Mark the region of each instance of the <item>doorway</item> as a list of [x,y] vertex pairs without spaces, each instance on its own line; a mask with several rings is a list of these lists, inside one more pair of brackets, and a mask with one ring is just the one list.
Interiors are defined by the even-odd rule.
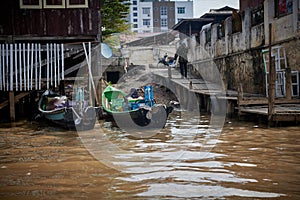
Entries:
[[111,82],[112,84],[116,84],[118,81],[120,77],[120,72],[114,71],[116,72],[107,72],[106,74],[107,78],[107,82]]

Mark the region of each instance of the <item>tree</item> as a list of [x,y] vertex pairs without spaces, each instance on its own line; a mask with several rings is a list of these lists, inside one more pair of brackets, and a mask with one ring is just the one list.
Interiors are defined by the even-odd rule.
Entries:
[[114,33],[120,33],[129,30],[129,24],[128,24],[126,19],[128,15],[130,6],[130,2],[125,0],[101,0],[101,10],[102,30],[102,35],[104,38]]

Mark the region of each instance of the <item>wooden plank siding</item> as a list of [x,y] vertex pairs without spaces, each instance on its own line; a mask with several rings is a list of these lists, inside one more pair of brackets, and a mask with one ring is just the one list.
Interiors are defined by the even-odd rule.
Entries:
[[27,35],[29,40],[33,37],[57,37],[61,39],[68,39],[68,37],[72,37],[80,39],[81,37],[95,39],[100,32],[100,0],[88,0],[89,8],[78,8],[50,9],[46,8],[40,9],[20,9],[19,0],[11,0],[9,1],[1,1],[0,12],[0,38],[5,38],[5,36],[13,36],[13,39],[18,40],[18,37],[26,38]]

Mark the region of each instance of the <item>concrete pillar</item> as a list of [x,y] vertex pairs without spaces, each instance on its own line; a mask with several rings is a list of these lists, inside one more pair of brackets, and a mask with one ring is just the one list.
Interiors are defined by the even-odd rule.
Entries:
[[[272,23],[275,15],[275,5],[273,0],[265,0],[264,3],[264,20],[265,40],[265,44],[268,45],[270,40],[269,37],[269,24]],[[272,41],[274,41],[273,38]]]
[[189,58],[189,62],[192,62],[196,60],[196,48],[197,44],[196,37],[194,34],[189,42],[189,52],[190,56],[188,56]]
[[232,17],[228,17],[228,19],[227,17],[224,24],[225,26],[225,42],[226,50],[226,54],[227,56],[230,52],[231,54],[231,40],[232,36],[231,38],[232,32]]
[[172,67],[168,66],[168,79],[172,79],[172,75],[171,68]]
[[242,31],[245,43],[245,47],[244,47],[245,49],[243,50],[250,49],[251,47],[251,12],[250,8],[247,8],[245,11],[242,22]]
[[205,60],[209,58],[210,58],[210,50],[208,49],[206,49],[206,33],[205,31],[201,31],[200,34],[200,55],[199,60]]
[[218,37],[218,25],[220,24],[213,24],[211,28],[211,42],[212,54],[212,58],[216,57],[215,56],[215,51],[216,53],[215,48],[215,47]]

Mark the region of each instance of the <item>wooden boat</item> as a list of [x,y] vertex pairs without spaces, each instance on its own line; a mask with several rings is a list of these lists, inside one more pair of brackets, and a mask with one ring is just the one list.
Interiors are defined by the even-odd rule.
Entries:
[[41,96],[38,102],[38,109],[42,117],[63,127],[68,129],[79,130],[86,130],[93,129],[96,121],[96,115],[97,109],[91,106],[87,106],[80,108],[80,103],[77,105],[68,100],[66,96],[63,96],[50,90],[46,90]]
[[120,128],[126,127],[137,128],[143,127],[150,128],[163,128],[167,120],[168,115],[173,111],[173,107],[168,107],[163,104],[156,104],[153,94],[152,86],[144,86],[144,97],[138,97],[137,93],[134,88],[132,88],[130,94],[126,94],[125,92],[114,87],[110,85],[103,90],[102,95],[102,103],[103,111],[112,119],[113,119]]

